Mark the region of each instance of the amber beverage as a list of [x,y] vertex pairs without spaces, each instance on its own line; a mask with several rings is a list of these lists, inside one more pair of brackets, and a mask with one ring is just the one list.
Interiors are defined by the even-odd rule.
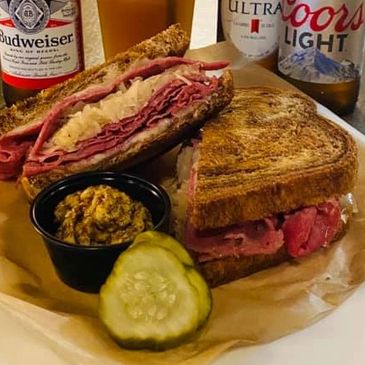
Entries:
[[98,0],[98,7],[104,46],[105,55],[107,59],[137,43],[156,34],[166,28],[169,22],[169,11],[168,0]]
[[285,75],[280,75],[285,79],[302,91],[312,97],[320,103],[330,109],[337,114],[342,116],[350,114],[355,108],[359,93],[360,85],[360,78],[357,78],[348,82],[327,84],[329,83],[317,83],[307,82],[286,77]]
[[194,10],[194,6],[195,2],[194,0],[170,0],[169,4],[170,8],[170,23],[180,23],[185,31],[190,35],[192,28],[192,22]]

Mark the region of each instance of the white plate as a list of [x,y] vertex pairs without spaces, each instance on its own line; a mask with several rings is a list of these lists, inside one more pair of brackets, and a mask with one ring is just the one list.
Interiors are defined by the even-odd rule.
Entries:
[[[310,327],[268,344],[236,349],[225,353],[218,359],[211,365],[239,365],[243,364],[256,365],[347,365],[365,365],[365,284],[363,284],[349,299],[330,315]],[[318,104],[318,112],[345,128],[356,140],[358,144],[365,146],[365,136],[326,108]]]
[[219,359],[212,363],[212,365],[237,365],[241,364],[258,365],[343,365],[364,365],[365,361],[365,284],[342,305],[333,313],[317,323],[301,331],[273,342],[269,344],[237,349],[223,354]]

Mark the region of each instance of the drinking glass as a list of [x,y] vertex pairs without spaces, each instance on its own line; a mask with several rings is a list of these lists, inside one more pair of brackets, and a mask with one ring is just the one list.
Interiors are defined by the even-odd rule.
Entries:
[[178,22],[182,24],[183,27],[190,35],[194,3],[194,0],[98,0],[98,5],[105,55],[107,59],[137,43],[158,33],[164,29],[170,24]]

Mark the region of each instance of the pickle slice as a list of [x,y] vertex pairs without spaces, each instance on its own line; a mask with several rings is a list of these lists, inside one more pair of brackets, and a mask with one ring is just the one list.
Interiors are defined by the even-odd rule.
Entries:
[[192,268],[188,270],[187,275],[191,284],[195,287],[198,293],[199,297],[199,326],[203,325],[207,320],[209,316],[212,309],[212,298],[210,290],[206,282],[199,272]]
[[154,231],[145,231],[137,236],[133,242],[133,246],[142,243],[158,245],[171,251],[177,256],[182,263],[188,266],[193,266],[194,262],[186,249],[182,245],[169,235],[160,232]]
[[101,319],[115,339],[125,347],[130,348],[146,348],[156,350],[164,349],[178,344],[182,342],[196,331],[202,322],[203,313],[208,313],[205,301],[208,297],[199,293],[201,288],[205,289],[191,267],[186,268],[176,255],[166,248],[156,245],[141,243],[131,247],[118,258],[111,274],[102,288],[100,293],[99,314]]

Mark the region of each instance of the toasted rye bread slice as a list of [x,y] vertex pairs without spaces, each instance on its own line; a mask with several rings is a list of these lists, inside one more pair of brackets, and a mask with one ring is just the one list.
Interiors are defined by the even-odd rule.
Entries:
[[211,288],[213,288],[250,275],[255,273],[283,263],[290,260],[290,258],[284,246],[274,254],[268,255],[263,254],[258,255],[234,257],[234,256],[213,260],[198,264],[199,269]]
[[115,78],[116,75],[123,72],[132,64],[139,59],[143,58],[147,58],[151,59],[159,57],[174,56],[183,56],[189,45],[189,39],[187,35],[180,25],[176,24],[171,26],[167,29],[159,34],[132,47],[128,50],[117,55],[112,59],[101,65],[91,68],[80,73],[75,77],[48,89],[44,90],[34,97],[29,98],[9,108],[5,108],[0,111],[0,135],[6,133],[18,126],[41,119],[49,110],[50,106],[63,98],[92,85],[99,84]]
[[131,143],[127,150],[119,152],[112,157],[108,157],[89,162],[83,166],[79,164],[71,164],[67,167],[43,173],[30,177],[21,177],[21,183],[30,201],[45,187],[51,183],[71,174],[78,172],[97,170],[118,169],[125,169],[147,160],[175,146],[184,139],[189,137],[202,126],[206,119],[212,116],[225,107],[231,100],[233,96],[233,83],[232,76],[230,71],[225,71],[223,75],[219,80],[219,86],[217,90],[205,100],[179,114],[161,133],[150,133],[146,134],[143,140],[137,136]]
[[199,145],[199,158],[196,184],[191,213],[192,224],[199,230],[222,227],[248,220],[256,220],[270,215],[308,205],[315,205],[329,198],[350,192],[354,185],[357,173],[357,150],[355,142],[347,132],[334,123],[318,115],[314,103],[298,93],[271,88],[256,88],[238,89],[230,106],[215,119],[206,124],[202,132],[202,140]]

